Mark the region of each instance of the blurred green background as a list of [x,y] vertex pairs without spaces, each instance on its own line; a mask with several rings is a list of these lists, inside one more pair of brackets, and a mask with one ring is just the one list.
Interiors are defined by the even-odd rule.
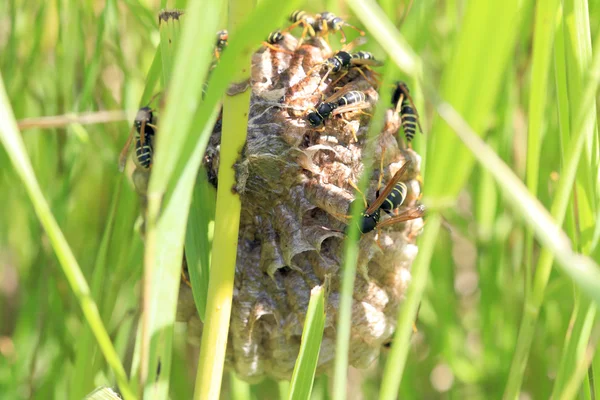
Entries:
[[[481,165],[474,163],[436,114],[432,90],[451,102],[548,210],[553,203],[577,112],[582,107],[594,110],[592,138],[585,143],[564,226],[576,252],[600,259],[598,245],[599,208],[598,137],[595,125],[596,103],[579,104],[587,77],[600,21],[600,1],[507,1],[505,5],[463,0],[416,0],[409,12],[406,2],[381,0],[380,5],[418,56],[423,68],[418,77],[395,74],[410,83],[426,134],[415,137],[414,149],[424,156],[424,189],[444,218],[431,257],[429,274],[400,388],[401,398],[502,398],[510,376],[520,376],[519,367],[511,364],[516,354],[528,355],[521,385],[515,384],[522,398],[592,398],[599,390],[592,384],[600,368],[596,347],[600,333],[594,307],[569,277],[555,270],[550,274],[537,321],[532,322],[533,342],[517,351],[517,341],[532,285],[541,248],[520,216],[504,200],[514,189],[497,183]],[[0,3],[0,71],[16,119],[90,111],[137,109],[160,38],[156,16],[162,5],[157,1],[122,0],[90,1],[63,0],[49,1],[8,0]],[[70,124],[55,129],[23,129],[22,136],[44,195],[89,283],[108,331],[126,370],[130,368],[140,308],[143,244],[135,228],[140,203],[129,181],[117,170],[117,160],[131,123],[125,121],[91,125]],[[100,385],[114,385],[113,377],[97,347],[25,190],[3,147],[0,151],[0,387],[0,398],[80,398]],[[198,350],[185,344],[185,326],[177,325],[169,391],[173,399],[191,398]],[[372,399],[378,395],[386,353],[369,370],[349,370],[349,399]],[[223,398],[278,399],[283,385],[268,381],[248,387],[232,378],[224,380]],[[302,8],[312,12],[332,10],[365,30],[345,2],[311,1]],[[312,398],[329,399],[329,378],[317,377]],[[385,60],[385,51],[366,28],[371,39],[364,48]],[[445,191],[441,176],[448,187],[449,202],[437,192]],[[542,20],[551,28],[536,31]],[[454,161],[464,169],[455,173]]]

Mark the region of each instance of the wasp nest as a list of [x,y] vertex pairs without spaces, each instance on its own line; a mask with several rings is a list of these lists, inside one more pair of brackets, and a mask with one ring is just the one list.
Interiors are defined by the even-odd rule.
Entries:
[[[237,182],[235,189],[241,198],[242,206],[231,324],[228,341],[227,362],[243,379],[254,381],[268,375],[276,379],[290,379],[299,349],[304,319],[312,288],[330,280],[325,329],[318,366],[318,371],[325,371],[333,362],[341,282],[344,230],[348,223],[349,204],[355,199],[351,182],[357,182],[364,168],[363,157],[370,114],[359,111],[330,116],[322,130],[312,128],[307,121],[306,115],[323,98],[335,94],[335,87],[362,91],[371,108],[377,100],[374,73],[368,69],[352,69],[334,85],[321,81],[318,65],[332,55],[327,45],[317,42],[305,43],[297,49],[294,37],[286,35],[285,52],[267,48],[255,53],[252,62],[252,93],[246,144],[235,167]],[[423,227],[421,218],[364,233],[359,242],[358,272],[353,297],[349,362],[356,367],[367,367],[376,359],[383,344],[389,341],[394,331],[398,311],[410,280],[410,267],[417,253],[415,238]],[[396,137],[399,126],[398,116],[389,109],[384,130],[376,139],[374,162],[367,199],[373,202],[381,173],[384,185],[409,160],[410,164],[402,180],[408,187],[407,198],[401,208],[414,207],[420,193],[419,176],[420,158],[413,150],[399,146]],[[194,308],[191,288],[181,284],[178,320],[188,322],[190,340],[199,343],[203,327]],[[221,131],[217,128],[212,136],[205,161],[211,181],[215,184]],[[331,74],[331,81],[340,78],[339,74]]]

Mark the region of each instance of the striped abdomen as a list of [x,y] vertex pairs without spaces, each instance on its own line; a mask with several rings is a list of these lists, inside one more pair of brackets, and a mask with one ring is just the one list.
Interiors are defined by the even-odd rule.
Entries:
[[402,205],[407,195],[408,190],[406,185],[402,182],[398,182],[394,187],[390,194],[386,198],[380,207],[380,209],[384,211],[389,214],[389,213]]
[[412,140],[415,135],[417,127],[417,116],[415,112],[408,99],[404,97],[401,107],[400,114],[405,135],[408,142]]
[[276,30],[276,31],[270,33],[267,39],[267,42],[271,44],[276,44],[280,42],[284,39],[284,37],[280,30]]
[[366,101],[366,97],[364,93],[360,91],[350,91],[343,96],[339,99],[338,100],[338,107],[342,107],[347,105],[352,104],[358,103]]
[[152,165],[153,151],[153,141],[154,135],[145,135],[144,143],[142,146],[141,140],[139,135],[136,135],[135,151],[138,164],[142,167],[148,169]]
[[300,10],[296,10],[290,15],[289,20],[290,22],[295,23],[300,21],[304,21],[307,24],[311,25],[311,26],[315,24],[315,18],[311,15],[304,11]]
[[360,51],[353,54],[352,53],[352,57],[356,59],[369,60],[375,60],[375,58],[371,53],[363,51]]

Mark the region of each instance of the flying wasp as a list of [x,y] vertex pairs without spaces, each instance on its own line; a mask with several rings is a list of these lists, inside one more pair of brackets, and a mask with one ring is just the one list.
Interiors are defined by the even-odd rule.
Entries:
[[361,36],[365,36],[365,32],[348,23],[341,18],[337,16],[330,12],[325,12],[318,13],[315,17],[315,21],[313,25],[313,28],[317,35],[324,36],[326,39],[329,32],[339,32],[342,36],[341,43],[346,43],[346,36],[343,27],[347,26],[357,31]]
[[[146,106],[139,109],[134,120],[134,122],[127,140],[119,156],[119,171],[123,171],[127,162],[127,158],[132,141],[135,139],[135,160],[140,166],[146,169],[151,167],[154,148],[154,141],[157,128],[156,121],[153,108]],[[150,102],[156,97],[155,95]]]
[[414,137],[416,132],[416,128],[418,127],[420,132],[423,132],[421,127],[417,110],[409,93],[409,89],[405,82],[399,81],[395,85],[392,97],[392,105],[395,109],[395,113],[399,115],[407,142],[410,143]]
[[[362,234],[368,233],[377,228],[378,229],[398,223],[422,217],[424,215],[425,209],[423,205],[408,209],[403,212],[396,215],[394,211],[400,207],[405,201],[408,191],[406,184],[400,181],[408,168],[411,162],[407,161],[396,173],[386,185],[380,194],[379,189],[376,194],[376,199],[372,204],[367,205],[365,200],[366,209],[360,215],[359,229]],[[391,216],[381,222],[381,215],[382,211]],[[352,184],[356,189],[356,185]]]

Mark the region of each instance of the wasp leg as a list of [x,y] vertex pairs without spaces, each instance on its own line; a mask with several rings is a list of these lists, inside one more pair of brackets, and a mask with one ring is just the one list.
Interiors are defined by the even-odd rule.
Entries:
[[382,150],[382,153],[380,161],[380,168],[379,173],[378,184],[376,194],[376,198],[379,197],[379,192],[381,187],[383,176],[384,167],[383,166],[385,157],[385,153],[386,149],[384,147]]
[[[330,67],[325,74],[321,79],[317,85],[315,91],[314,90],[313,94],[319,90],[319,88],[321,85],[326,79],[331,72],[332,70]],[[309,72],[311,72],[310,70]]]
[[350,129],[355,143],[359,142],[357,136],[356,131],[353,126],[352,126],[350,121],[344,120],[346,119],[341,118],[341,120],[348,125]]
[[354,182],[350,179],[349,178],[348,182],[351,187],[355,189],[357,193],[358,193],[362,196],[364,203],[366,209],[368,206],[368,204],[366,198],[364,194]]
[[280,52],[292,55],[295,54],[292,52],[287,50],[280,47],[277,47],[265,41],[262,44],[266,47],[276,52]]
[[330,86],[335,86],[338,82],[348,74],[348,71],[344,71],[337,79],[330,84]]
[[299,40],[296,48],[298,48],[302,45],[305,38],[307,34],[308,33],[310,37],[312,37],[316,36],[316,34],[312,26],[305,21],[302,21],[302,20],[291,26],[297,26],[299,22],[300,23],[303,24],[303,32]]
[[342,37],[340,41],[340,43],[346,43],[347,37],[346,39],[345,31],[344,33],[343,28],[340,28],[339,31]]
[[377,229],[376,238],[376,243],[378,247],[379,247],[382,252],[385,252],[385,250],[383,246],[380,241],[381,231],[378,227]]
[[[366,80],[373,86],[380,87],[381,83],[378,79],[374,78],[369,78],[362,70],[362,68],[356,67],[354,68],[358,70],[358,71],[363,77]],[[363,66],[366,68],[364,69],[368,69],[370,73],[374,75],[379,76],[380,74],[367,66]]]

